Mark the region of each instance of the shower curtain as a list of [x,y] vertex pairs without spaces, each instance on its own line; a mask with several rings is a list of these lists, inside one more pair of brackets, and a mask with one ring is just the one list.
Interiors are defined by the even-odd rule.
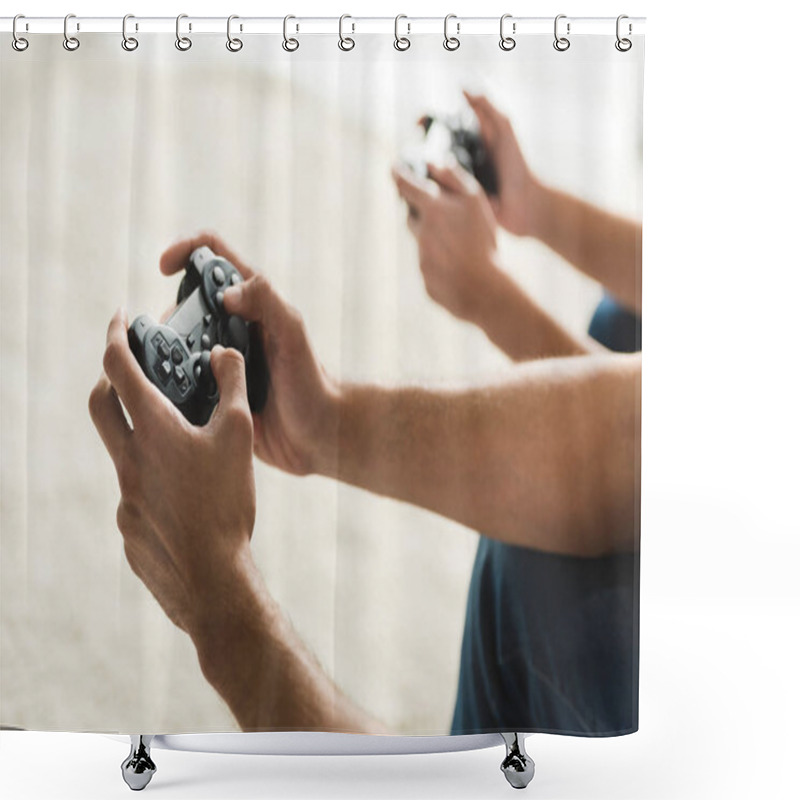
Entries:
[[[635,731],[638,725],[638,627],[642,40],[623,50],[613,34],[570,36],[563,51],[549,35],[520,36],[505,50],[495,34],[463,36],[448,50],[441,34],[411,32],[406,50],[388,34],[353,33],[346,24],[343,48],[335,35],[249,35],[233,27],[244,46],[227,48],[225,33],[193,35],[183,51],[172,33],[139,33],[135,50],[122,48],[120,34],[76,32],[73,50],[60,34],[28,34],[24,51],[3,33],[0,96],[0,442],[0,724],[28,729],[167,733],[308,728],[429,735],[511,730],[603,736]],[[267,355],[266,410],[226,422],[239,362],[212,355],[222,401],[204,430],[187,422],[119,346],[137,314],[166,319],[192,252],[202,244],[235,266],[250,289],[219,307],[239,310]],[[158,577],[158,563],[136,550],[150,536],[168,561],[192,561],[191,598],[171,607],[184,572]],[[475,152],[453,144],[463,130],[481,138],[497,185],[473,177]],[[213,514],[217,531],[193,529],[195,547],[170,539],[199,506]],[[295,441],[284,415],[295,413],[314,447],[330,444],[327,470]],[[280,642],[246,628],[259,601],[280,628]],[[242,572],[224,570],[230,541],[258,591],[241,595]],[[141,438],[154,429],[138,462],[109,439]],[[298,679],[319,708],[294,707]],[[245,520],[223,547],[227,521]],[[320,422],[324,394],[334,433]],[[256,445],[241,459],[241,440]]]

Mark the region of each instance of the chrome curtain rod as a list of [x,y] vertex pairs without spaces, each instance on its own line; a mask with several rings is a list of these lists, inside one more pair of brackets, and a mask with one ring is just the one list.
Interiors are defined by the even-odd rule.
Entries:
[[[344,33],[369,33],[394,35],[398,26],[403,34],[442,34],[444,17],[413,17],[400,15],[399,21],[394,17],[360,17],[345,15]],[[614,35],[617,31],[617,18],[559,16],[559,26],[570,35]],[[302,35],[339,35],[343,24],[338,17],[309,17],[289,15],[289,32]],[[504,33],[515,36],[553,34],[555,17],[516,17],[505,15]],[[450,14],[449,31],[456,36],[465,36],[499,32],[500,17],[460,17]],[[122,33],[123,17],[87,17],[69,15],[69,31],[80,34],[103,33]],[[236,34],[284,34],[285,17],[234,17],[232,28]],[[19,14],[16,30],[21,35],[29,34],[64,33],[65,17],[40,17]],[[229,18],[181,15],[181,28],[191,34],[226,34],[229,30]],[[175,33],[176,17],[140,17],[129,15],[126,22],[126,33]],[[625,17],[622,36],[644,35],[645,17]],[[14,17],[1,17],[0,32],[12,33]]]

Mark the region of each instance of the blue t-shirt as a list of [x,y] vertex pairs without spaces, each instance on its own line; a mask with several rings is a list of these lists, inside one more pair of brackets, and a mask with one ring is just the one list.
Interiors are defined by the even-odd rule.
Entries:
[[[634,732],[638,727],[638,663],[639,553],[624,553],[598,558],[579,558],[508,545],[482,536],[478,547],[468,596],[457,697],[451,733],[460,734],[494,731],[566,733],[590,737]],[[641,319],[606,296],[595,311],[588,333],[614,351],[631,352],[641,349]]]

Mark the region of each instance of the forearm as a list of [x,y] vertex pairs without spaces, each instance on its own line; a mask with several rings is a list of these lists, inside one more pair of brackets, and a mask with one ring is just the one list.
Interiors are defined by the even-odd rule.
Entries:
[[286,730],[318,730],[360,733],[386,733],[385,727],[356,707],[327,676],[312,654],[299,638],[278,606],[268,593],[260,574],[249,556],[242,558],[235,575],[220,601],[199,615],[190,632],[195,643],[201,668],[206,678],[228,705],[243,731]]
[[540,358],[579,355],[600,352],[604,349],[588,337],[579,337],[569,332],[544,310],[513,278],[499,267],[492,271],[493,279],[482,294],[481,301],[472,321],[482,329],[491,341],[514,361],[527,361]]
[[532,204],[530,220],[530,233],[586,274],[601,283],[621,304],[637,312],[641,312],[642,229],[639,223],[610,213],[568,194],[537,183],[536,199]]
[[505,382],[456,390],[389,389],[372,386],[346,386],[342,389],[338,419],[338,445],[321,464],[320,472],[354,485],[426,508],[499,540],[554,552],[586,556],[636,548],[637,538],[640,361],[623,356],[585,357],[520,364]]

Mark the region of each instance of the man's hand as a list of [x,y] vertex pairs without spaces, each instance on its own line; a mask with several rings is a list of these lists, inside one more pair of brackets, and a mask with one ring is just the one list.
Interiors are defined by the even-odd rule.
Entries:
[[508,118],[501,114],[484,96],[475,96],[465,92],[465,96],[478,117],[482,136],[496,167],[500,193],[490,201],[499,224],[512,233],[536,237],[574,266],[600,283],[622,304],[637,313],[641,313],[641,224],[600,209],[576,197],[541,184],[528,167]]
[[[133,570],[153,594],[171,620],[195,639],[203,634],[220,607],[231,603],[249,570],[249,543],[255,519],[255,493],[252,462],[253,429],[247,401],[243,358],[237,351],[216,346],[211,353],[211,366],[220,391],[220,402],[206,427],[193,427],[145,376],[128,346],[126,317],[120,309],[110,322],[103,364],[104,372],[89,397],[90,415],[114,463],[122,495],[116,519],[124,540],[125,553]],[[121,402],[129,414],[133,427],[126,420]]]
[[310,345],[302,318],[272,287],[264,276],[250,268],[213,234],[202,234],[197,237],[174,244],[161,256],[161,273],[172,274],[184,269],[190,254],[195,248],[205,245],[232,263],[246,280],[242,284],[228,289],[223,297],[226,310],[259,326],[270,375],[270,387],[263,412],[253,418],[255,454],[262,460],[287,472],[302,475],[320,471],[319,459],[324,456],[326,444],[331,444],[331,456],[335,457],[338,385],[327,374],[318,361]]
[[473,176],[457,165],[453,167],[440,167],[430,164],[428,170],[429,178],[421,179],[403,167],[396,167],[392,173],[399,192],[409,205],[408,226],[417,239],[420,267],[427,291],[431,298],[458,317],[480,324],[484,303],[500,274],[496,262],[496,222],[485,193]]
[[499,225],[516,235],[536,235],[537,225],[537,210],[541,204],[541,186],[528,166],[526,162],[509,119],[503,114],[484,96],[464,92],[466,98],[478,118],[482,137],[492,159],[498,176],[499,194],[489,199]]
[[[253,425],[247,399],[244,360],[236,350],[214,347],[210,362],[220,393],[220,402],[205,427],[192,426],[146,377],[128,347],[126,318],[120,310],[110,322],[103,364],[105,372],[90,395],[90,414],[116,467],[122,496],[117,517],[129,563],[175,624],[191,635],[204,676],[227,703],[243,730],[285,729],[340,730],[361,733],[386,733],[381,723],[362,712],[330,681],[270,596],[253,561],[249,544],[255,517],[255,491],[253,471]],[[271,347],[275,394],[282,396],[296,384],[301,394],[294,398],[302,409],[302,387],[314,365],[307,362],[308,347],[298,337],[299,321],[262,280],[248,271],[247,289],[233,304],[243,314],[254,308],[258,299],[277,322],[265,334]],[[262,428],[262,450],[269,456],[287,432],[267,427],[281,424],[281,408],[275,404]],[[242,268],[223,245],[206,237],[203,242]],[[297,368],[293,378],[287,378],[284,362]],[[170,271],[171,257],[181,254],[179,249],[168,255],[165,271]],[[133,422],[129,426],[122,404]]]

